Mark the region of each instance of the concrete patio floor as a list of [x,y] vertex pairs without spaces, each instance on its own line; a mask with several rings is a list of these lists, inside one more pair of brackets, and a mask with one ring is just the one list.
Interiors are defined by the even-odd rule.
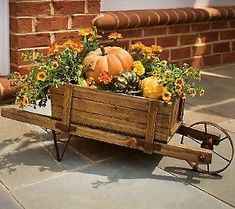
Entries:
[[[0,209],[102,209],[128,209],[132,208],[139,209],[185,209],[192,209],[196,208],[205,209],[217,209],[235,208],[235,182],[233,178],[235,171],[235,159],[229,168],[218,176],[212,176],[191,171],[187,162],[154,154],[150,155],[134,150],[91,140],[74,137],[62,162],[56,162],[54,148],[51,135],[38,127],[0,117]],[[200,98],[188,99],[186,104],[184,122],[190,124],[200,120],[212,121],[227,130],[235,143],[235,65],[229,65],[216,68],[203,70],[203,84],[206,90],[206,96]],[[180,136],[176,135],[172,138],[172,142],[179,143]]]

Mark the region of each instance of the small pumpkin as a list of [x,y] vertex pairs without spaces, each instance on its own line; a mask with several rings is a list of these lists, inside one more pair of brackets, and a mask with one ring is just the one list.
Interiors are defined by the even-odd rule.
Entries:
[[128,72],[124,72],[118,75],[113,78],[113,83],[114,91],[117,92],[124,93],[128,93],[133,91],[137,91],[138,89],[139,84],[140,80],[137,74],[133,71],[126,71]]
[[151,98],[160,99],[162,98],[162,94],[165,88],[159,84],[159,81],[157,77],[153,76],[145,78],[141,82],[141,86],[140,86],[143,93],[143,96],[146,97]]
[[88,70],[86,74],[86,77],[92,77],[96,83],[99,83],[98,77],[104,72],[108,73],[113,76],[115,76],[125,71],[130,71],[132,67],[133,60],[131,55],[125,50],[119,47],[113,46],[114,47],[109,46],[105,47],[101,46],[101,47],[89,53],[84,59],[83,64]]

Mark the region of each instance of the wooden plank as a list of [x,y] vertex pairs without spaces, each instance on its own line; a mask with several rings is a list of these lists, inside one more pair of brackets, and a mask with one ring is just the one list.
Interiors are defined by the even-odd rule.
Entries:
[[69,126],[70,124],[71,113],[72,99],[72,94],[73,90],[72,85],[66,85],[64,93],[63,102],[63,111],[62,124],[66,126]]
[[[78,111],[88,112],[90,113],[103,115],[115,118],[131,121],[133,122],[146,124],[147,122],[147,111],[146,111],[131,109],[125,107],[117,106],[109,104],[101,103],[97,101],[92,101],[83,99],[73,98],[72,103],[72,109]],[[58,106],[62,106],[63,96],[62,96],[57,97],[56,95],[56,100],[52,99],[52,105],[56,104]]]
[[147,125],[145,138],[144,151],[150,153],[152,152],[151,147],[152,149],[151,145],[153,144],[155,131],[156,123],[157,113],[158,107],[156,102],[150,99],[148,112]]
[[[71,114],[73,119],[71,120],[74,122],[79,120],[79,117],[77,119],[72,115],[75,114],[79,116],[79,115],[79,114],[83,115],[87,113],[91,117],[103,117],[104,120],[108,119],[110,122],[110,118],[119,122],[127,124],[130,122],[130,124],[137,125],[138,127],[138,123],[141,127],[146,127],[147,121],[146,115],[147,117],[147,112],[143,114],[139,114],[135,112],[135,113],[139,115],[133,115],[133,113],[128,113],[132,110],[127,111],[127,114],[122,117],[122,115],[121,114],[117,115],[117,113],[115,113],[107,114],[106,108],[103,105],[102,108],[104,108],[100,111],[97,110],[97,108],[101,108],[101,106],[97,104],[96,110],[91,108],[95,106],[91,103],[92,107],[87,107],[91,104],[88,102],[86,106],[84,105],[82,101],[76,103],[76,106],[81,105],[79,108],[73,109]],[[156,126],[159,127],[165,128],[169,128],[169,116],[157,114],[157,119]],[[52,116],[54,117],[56,113],[56,118],[61,118],[62,116],[62,108],[63,107],[59,106],[52,105]],[[131,115],[135,118],[128,119],[127,115]],[[86,122],[86,119],[89,120],[89,118],[85,118],[81,119],[84,122]],[[116,110],[116,112],[121,113],[123,109],[119,110]],[[146,118],[137,118],[141,116]],[[76,110],[79,109],[81,110]]]
[[[145,125],[141,123],[136,123],[129,121],[112,118],[107,116],[103,116],[98,114],[93,114],[91,113],[72,110],[71,117],[71,122],[75,124],[83,124],[98,128],[98,127],[102,129],[112,131],[116,131],[120,133],[125,133],[127,134],[140,136],[144,139],[145,133],[146,125]],[[61,118],[61,107],[54,106],[54,110],[53,115],[56,118]]]
[[[176,145],[164,144],[160,143],[155,145],[155,147],[154,152],[165,156],[173,157],[178,159],[191,161],[194,162],[207,163],[211,163],[212,153],[212,151],[207,149],[191,147],[184,145],[179,144]],[[202,156],[202,155],[206,158],[202,161],[200,160],[200,156]]]
[[203,141],[205,140],[205,137],[213,139],[214,144],[218,144],[220,140],[220,134],[212,133],[207,133],[205,136],[205,131],[197,129],[192,127],[187,127],[184,123],[183,126],[182,124],[177,132],[178,133],[185,136],[189,136],[193,138],[198,140]]
[[[47,116],[21,110],[20,110],[13,108],[2,108],[1,113],[2,116],[11,119],[31,124],[50,129],[60,131],[59,129],[55,128],[58,121]],[[132,137],[114,133],[112,133],[105,131],[78,125],[76,125],[70,124],[75,127],[76,127],[76,131],[72,131],[71,134],[78,136],[94,139],[105,142],[115,144],[129,147],[132,142],[134,138]]]
[[54,130],[58,130],[59,129],[55,129],[55,123],[59,121],[58,120],[50,118],[51,117],[39,114],[26,111],[23,110],[19,110],[15,108],[2,108],[1,113],[2,116],[7,118],[31,124],[46,128]]
[[[111,104],[116,106],[127,107],[132,109],[148,111],[148,107],[149,99],[144,97],[129,95],[117,93],[113,93],[113,92],[94,89],[76,86],[74,86],[74,90],[73,95],[78,98],[88,100],[94,101],[107,104]],[[165,105],[164,106],[164,102],[159,100],[155,100],[158,104],[158,109],[159,114],[168,115],[170,114],[172,103],[170,102],[169,104]],[[54,88],[50,90],[52,98],[57,99],[53,97],[53,94],[57,94],[62,96],[64,93],[64,86],[63,86],[58,89],[54,89]]]

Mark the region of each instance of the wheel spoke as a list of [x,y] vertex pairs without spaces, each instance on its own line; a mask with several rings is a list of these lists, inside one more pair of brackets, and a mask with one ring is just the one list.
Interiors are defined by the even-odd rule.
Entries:
[[222,155],[215,151],[212,152],[214,153],[221,158],[228,162],[230,162],[230,160],[222,156]]
[[229,137],[227,136],[223,137],[223,138],[218,141],[221,142],[227,138]]

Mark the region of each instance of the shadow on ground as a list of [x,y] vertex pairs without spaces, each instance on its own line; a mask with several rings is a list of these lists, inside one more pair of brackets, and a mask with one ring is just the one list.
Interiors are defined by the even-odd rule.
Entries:
[[[95,188],[105,185],[118,182],[121,179],[146,179],[144,178],[166,181],[174,181],[179,182],[186,181],[190,183],[199,184],[201,179],[218,179],[222,176],[212,176],[200,174],[185,168],[177,167],[167,167],[164,169],[167,173],[163,172],[160,176],[156,170],[158,165],[162,158],[162,155],[152,154],[146,154],[140,151],[127,148],[121,148],[118,146],[92,140],[74,137],[69,148],[66,153],[62,162],[57,162],[55,159],[55,155],[54,146],[51,137],[48,133],[40,133],[35,131],[31,131],[24,134],[24,139],[19,138],[7,139],[0,144],[0,151],[4,149],[8,146],[17,145],[15,150],[10,153],[1,154],[0,159],[0,174],[2,170],[10,175],[17,171],[18,166],[36,167],[40,172],[49,171],[58,173],[63,171],[76,172],[106,176],[108,180],[103,182],[101,181],[93,182],[92,185]],[[82,162],[91,159],[95,162],[84,163]],[[184,175],[179,178],[174,175],[179,173]],[[65,144],[60,143],[60,148]],[[45,154],[48,159],[45,161]],[[103,156],[99,154],[103,152]],[[168,173],[174,174],[170,176]],[[58,164],[60,166],[54,166]]]

